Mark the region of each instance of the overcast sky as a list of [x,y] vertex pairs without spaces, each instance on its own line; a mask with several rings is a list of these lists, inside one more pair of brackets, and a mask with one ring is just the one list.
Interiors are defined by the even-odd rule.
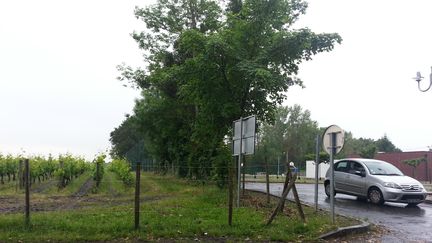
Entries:
[[[124,115],[131,112],[138,91],[123,87],[116,79],[118,73],[115,66],[124,62],[133,66],[143,65],[141,52],[129,34],[134,30],[140,30],[143,25],[133,15],[134,5],[143,6],[153,1],[129,1],[83,0],[66,1],[48,0],[1,0],[0,5],[0,152],[4,154],[24,151],[28,154],[55,154],[69,152],[85,156],[90,159],[97,153],[109,149],[109,133],[124,120]],[[364,137],[377,139],[386,134],[396,146],[404,150],[421,150],[432,144],[432,112],[431,108],[432,92],[420,93],[413,78],[416,71],[421,71],[427,83],[432,63],[432,35],[430,31],[432,1],[358,0],[311,0],[306,15],[301,18],[297,27],[306,26],[316,32],[338,32],[342,37],[344,42],[329,53],[319,54],[311,61],[301,65],[299,76],[304,82],[306,89],[292,88],[288,93],[287,105],[299,104],[312,112],[312,118],[322,126],[336,124],[356,137]]]

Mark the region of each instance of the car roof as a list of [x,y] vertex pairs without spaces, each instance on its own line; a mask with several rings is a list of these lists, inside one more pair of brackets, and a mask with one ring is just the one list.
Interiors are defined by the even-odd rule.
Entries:
[[388,162],[380,160],[373,159],[361,158],[343,158],[345,159],[341,159],[336,162],[348,160],[350,161],[363,162],[383,162],[388,163]]

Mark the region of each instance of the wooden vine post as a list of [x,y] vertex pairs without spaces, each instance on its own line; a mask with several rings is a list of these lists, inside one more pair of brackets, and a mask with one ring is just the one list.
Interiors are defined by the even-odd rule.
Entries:
[[[297,174],[295,174],[294,182],[292,187],[293,193],[297,207],[298,212],[304,224],[305,222],[306,224],[306,219],[304,213],[302,209],[302,207],[298,194],[295,183],[295,179],[297,178]],[[292,170],[288,169],[289,177],[292,179],[291,171]],[[289,169],[289,166],[288,167]]]
[[228,210],[228,223],[230,227],[232,224],[233,208],[233,204],[234,198],[233,200],[234,194],[234,186],[233,179],[234,175],[233,170],[234,172],[233,163],[229,163],[228,170],[228,185],[229,189]]
[[30,225],[30,176],[29,159],[25,159],[24,162],[24,177],[25,195],[25,223],[26,227],[29,227]]
[[298,212],[304,224],[306,221],[305,215],[304,215],[295,184],[295,180],[297,179],[297,175],[296,173],[292,174],[289,164],[288,162],[287,164],[287,174],[284,187],[283,190],[282,196],[281,196],[278,204],[274,210],[267,223],[267,225],[270,225],[279,212],[282,212],[283,210],[286,198],[290,190],[293,189],[293,192]]
[[135,196],[135,230],[137,230],[139,229],[140,215],[140,187],[141,169],[141,162],[137,162],[136,165],[136,177]]

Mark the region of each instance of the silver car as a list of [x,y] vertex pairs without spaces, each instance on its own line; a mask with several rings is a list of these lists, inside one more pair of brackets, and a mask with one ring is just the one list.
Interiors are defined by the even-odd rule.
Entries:
[[[334,164],[334,179],[335,193],[347,194],[356,196],[360,199],[368,200],[372,203],[377,204],[382,204],[386,201],[391,202],[406,203],[410,206],[416,205],[425,201],[427,193],[422,184],[418,181],[408,176],[406,176],[397,168],[391,164],[384,161],[368,159],[359,159],[346,159],[340,160]],[[326,174],[326,178],[324,183],[326,196],[330,197],[330,168]]]

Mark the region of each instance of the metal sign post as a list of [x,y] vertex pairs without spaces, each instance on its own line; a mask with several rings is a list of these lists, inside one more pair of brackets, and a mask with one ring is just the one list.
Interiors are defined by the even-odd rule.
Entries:
[[237,192],[237,207],[240,207],[240,199],[241,181],[241,163],[242,153],[243,153],[242,149],[243,143],[242,145],[243,135],[243,118],[240,118],[240,138],[239,149],[238,164],[237,169],[238,167],[237,180],[238,185]]
[[278,156],[277,172],[277,179],[279,179],[280,169],[280,165],[279,167],[280,163],[280,156]]
[[330,169],[331,173],[330,178],[330,199],[331,217],[331,222],[334,223],[335,223],[335,219],[334,195],[334,158],[335,152],[336,138],[337,134],[335,133],[332,133],[328,134],[330,137],[330,145],[329,149],[331,150],[330,155]]
[[238,120],[234,121],[234,126],[233,147],[233,151],[232,156],[238,156],[238,160],[237,167],[238,168],[237,175],[237,184],[238,182],[237,191],[237,207],[241,206],[240,205],[240,201],[241,179],[241,163],[243,155],[247,155],[254,154],[255,148],[255,136],[256,120],[255,116],[251,116],[244,118],[242,117]]
[[327,128],[324,133],[322,142],[324,150],[330,155],[330,202],[331,220],[334,225],[335,221],[335,217],[334,196],[335,191],[334,186],[335,185],[334,180],[334,156],[342,150],[344,142],[344,132],[339,126],[333,125]]
[[315,167],[315,193],[314,197],[315,201],[315,210],[317,213],[318,209],[318,190],[319,172],[319,162],[320,164],[319,157],[319,151],[320,153],[319,144],[319,135],[317,135],[316,138],[316,150]]

